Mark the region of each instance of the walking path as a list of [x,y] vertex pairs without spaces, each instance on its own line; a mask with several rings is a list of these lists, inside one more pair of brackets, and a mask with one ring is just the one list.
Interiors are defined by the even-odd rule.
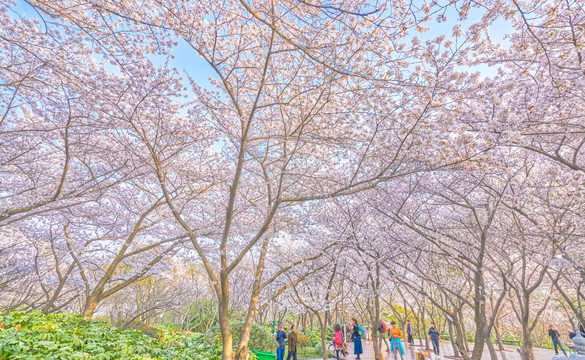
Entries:
[[[497,351],[498,359],[503,360],[521,360],[521,359],[516,347],[507,346],[505,351]],[[441,360],[462,359],[453,357],[453,350],[450,342],[441,341],[440,346]],[[534,348],[534,356],[535,360],[551,360],[555,355],[553,349]],[[374,360],[374,355],[372,343],[371,341],[363,341],[363,348],[364,352],[361,356],[361,360]],[[415,352],[420,350],[423,347],[416,345],[415,347],[407,346],[405,350],[404,360],[415,360]],[[383,360],[394,360],[394,353],[386,352],[385,349],[385,345],[382,345],[382,352]],[[353,343],[348,343],[348,348],[349,354],[345,359],[350,360],[356,359],[353,353]],[[487,346],[485,346],[481,360],[491,360]],[[473,344],[470,344],[470,349],[473,349]],[[398,355],[398,360],[400,360],[400,355]]]

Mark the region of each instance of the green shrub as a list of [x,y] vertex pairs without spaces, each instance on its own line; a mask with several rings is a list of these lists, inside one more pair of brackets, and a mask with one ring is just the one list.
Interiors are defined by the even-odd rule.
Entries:
[[157,324],[157,328],[139,321],[134,321],[130,323],[119,327],[137,330],[141,331],[144,334],[153,338],[157,338],[160,332],[166,330],[171,331],[175,331],[180,330],[176,327],[162,327]]
[[313,346],[314,352],[318,354],[319,357],[322,357],[323,353],[323,349],[321,343],[318,344]]
[[137,330],[116,328],[98,320],[84,320],[82,316],[66,313],[45,315],[40,312],[27,313],[16,312],[8,315],[0,315],[0,323],[4,323],[4,330],[0,330],[0,359],[52,360],[89,359],[101,360],[124,359],[142,360],[146,359],[193,360],[219,360],[221,356],[221,341],[209,342],[205,335],[161,330],[155,339]]
[[204,333],[211,327],[218,325],[218,321],[216,309],[217,309],[217,304],[209,300],[198,300],[189,307],[186,323],[181,324],[181,328],[194,332]]
[[[251,331],[249,343],[249,349],[254,350],[274,352],[277,346],[275,338],[270,328],[254,323]],[[233,341],[234,345],[237,345],[240,335],[240,331],[244,324],[244,322],[240,320],[230,320],[230,324],[233,334]],[[217,334],[220,332],[219,325],[216,325],[210,329],[210,333]]]
[[303,347],[312,346],[312,342],[311,341],[306,335],[299,333],[297,339],[298,337],[298,345],[299,347]]
[[[321,348],[321,333],[320,329],[314,329],[316,330],[306,332],[307,337],[309,338],[313,346],[319,345]],[[327,327],[326,332],[326,342],[332,339],[333,337],[333,327]]]

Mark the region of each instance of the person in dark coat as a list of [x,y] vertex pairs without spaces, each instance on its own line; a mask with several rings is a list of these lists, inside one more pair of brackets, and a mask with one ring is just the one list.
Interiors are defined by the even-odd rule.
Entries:
[[440,335],[438,330],[434,322],[431,322],[428,334],[432,343],[433,349],[435,354],[439,356],[439,345]]
[[410,322],[408,320],[406,329],[407,335],[408,344],[414,346],[413,332],[413,328]]
[[[584,325],[580,325],[579,330],[581,336],[584,337],[585,337],[585,330],[583,326]],[[576,337],[576,333],[568,329],[569,335],[568,335],[571,340],[572,340],[575,335]]]
[[363,349],[361,340],[362,336],[362,331],[360,326],[355,318],[353,318],[352,321],[352,336],[354,343],[354,354],[356,355],[356,359],[360,359],[360,355],[363,353]]
[[284,354],[286,345],[286,341],[287,337],[286,329],[282,324],[276,334],[276,340],[278,344],[277,353],[277,360],[284,360]]
[[297,352],[298,338],[295,325],[292,325],[291,330],[291,331],[288,335],[288,353],[287,360],[291,359],[292,356],[293,360],[297,360]]
[[549,328],[548,332],[548,336],[551,337],[555,352],[556,355],[558,355],[558,351],[557,346],[562,350],[565,356],[567,356],[567,354],[562,345],[559,339],[560,334],[559,336],[558,330],[554,329],[553,325],[550,325]]

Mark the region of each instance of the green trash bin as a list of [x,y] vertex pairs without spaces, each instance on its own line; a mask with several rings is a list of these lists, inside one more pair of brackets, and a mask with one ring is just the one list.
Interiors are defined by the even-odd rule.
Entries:
[[276,359],[277,355],[272,353],[260,351],[253,351],[253,352],[258,358],[258,360],[272,360]]

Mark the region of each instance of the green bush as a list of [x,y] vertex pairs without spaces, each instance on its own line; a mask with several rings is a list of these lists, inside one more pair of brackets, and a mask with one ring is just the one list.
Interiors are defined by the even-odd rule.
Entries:
[[[263,351],[274,352],[277,346],[275,338],[270,328],[254,323],[251,331],[249,343],[249,349]],[[230,320],[230,324],[233,334],[233,341],[234,345],[237,345],[240,335],[240,331],[244,324],[244,322],[240,320]],[[219,325],[216,325],[211,328],[210,333],[215,334],[220,333]]]
[[299,347],[303,347],[312,346],[312,343],[310,339],[305,335],[301,333],[299,333],[297,337],[298,339],[298,345]]
[[175,331],[180,330],[176,326],[172,327],[164,327],[157,324],[157,328],[139,321],[134,321],[130,323],[123,326],[118,327],[132,329],[141,331],[144,334],[154,338],[157,338],[160,332],[166,330],[171,331]]
[[323,349],[321,343],[318,344],[313,346],[314,352],[318,354],[319,357],[322,357],[323,353]]
[[301,358],[305,358],[316,357],[319,355],[316,353],[314,353],[314,349],[312,347],[312,343],[310,339],[305,335],[299,332],[298,337],[298,351]]
[[155,339],[137,330],[116,328],[98,320],[84,320],[82,316],[66,313],[45,315],[40,312],[27,313],[16,312],[6,315],[0,314],[0,323],[5,324],[0,332],[0,359],[50,360],[91,359],[100,360],[123,359],[141,360],[145,359],[194,360],[219,360],[221,356],[221,341],[217,339],[211,343],[204,335],[173,331],[161,330]]
[[311,331],[307,331],[306,334],[309,339],[310,339],[312,346],[319,344],[321,344],[321,334],[320,330],[315,330]]
[[179,327],[194,332],[205,333],[208,328],[218,324],[218,320],[216,311],[217,307],[216,303],[209,300],[198,300],[188,308],[188,320]]
[[[314,329],[316,330],[306,332],[306,335],[310,340],[313,346],[317,345],[321,348],[321,333],[320,329]],[[333,327],[327,327],[326,332],[326,342],[332,339],[333,337]]]

